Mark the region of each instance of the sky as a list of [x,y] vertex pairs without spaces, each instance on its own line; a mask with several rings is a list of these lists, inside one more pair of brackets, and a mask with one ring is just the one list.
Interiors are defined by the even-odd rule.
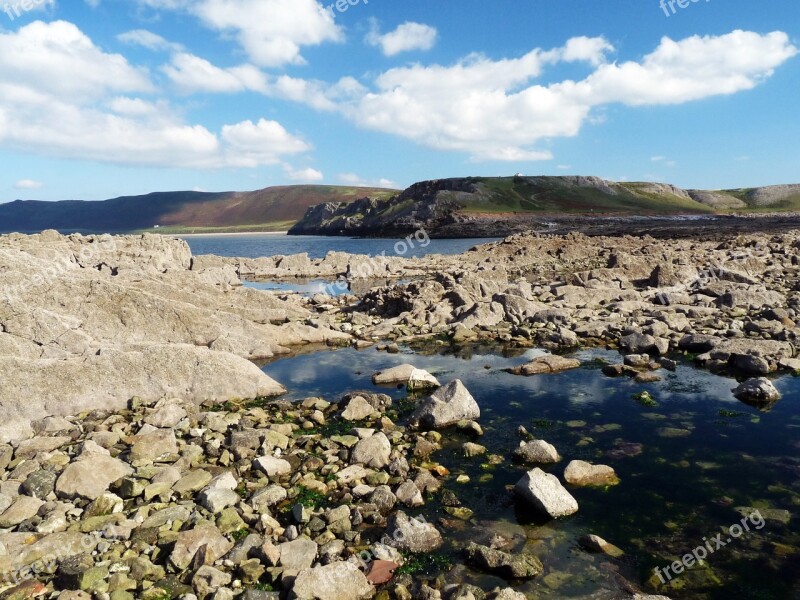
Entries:
[[478,175],[594,175],[617,181],[662,181],[688,188],[723,189],[800,182],[798,89],[800,85],[800,4],[795,0],[491,0],[324,0],[0,0],[0,202],[18,199],[99,199],[172,190],[230,191],[303,183],[404,188],[419,180]]

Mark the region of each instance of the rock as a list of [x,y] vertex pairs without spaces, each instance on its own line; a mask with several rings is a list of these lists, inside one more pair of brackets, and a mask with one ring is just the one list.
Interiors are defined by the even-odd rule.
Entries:
[[135,436],[130,451],[130,456],[131,460],[157,461],[159,459],[168,455],[177,454],[178,450],[177,441],[173,430],[169,429],[153,429]]
[[285,575],[295,575],[306,569],[309,569],[317,558],[318,546],[315,542],[305,537],[300,537],[292,541],[283,543],[278,546],[280,553],[279,565],[283,567]]
[[272,484],[255,492],[251,497],[249,502],[254,509],[260,512],[268,512],[270,508],[279,504],[287,498],[287,490],[280,485]]
[[198,503],[209,511],[214,514],[218,514],[227,507],[234,506],[239,503],[240,499],[239,495],[233,490],[221,488],[210,488],[202,491],[198,497]]
[[514,491],[520,498],[542,513],[554,518],[570,515],[578,511],[578,503],[561,484],[554,475],[546,473],[539,468],[535,468],[527,473],[515,486]]
[[609,543],[602,538],[593,534],[589,534],[580,538],[579,542],[582,547],[590,552],[601,553],[617,558],[623,556],[624,552],[621,549],[614,545]]
[[440,387],[440,383],[433,375],[426,371],[421,369],[414,369],[409,378],[406,385],[409,392],[414,392],[423,390],[427,390]]
[[0,515],[0,528],[6,528],[13,527],[35,516],[44,504],[43,500],[29,496],[18,496],[14,503]]
[[535,358],[530,362],[524,365],[508,370],[510,372],[517,375],[530,376],[540,374],[546,374],[557,373],[580,367],[580,361],[576,359],[567,358],[555,355],[547,355]]
[[373,383],[377,385],[384,385],[398,383],[406,384],[416,369],[417,368],[410,364],[403,364],[383,371],[373,374],[372,379]]
[[366,600],[374,595],[374,589],[360,569],[353,562],[337,562],[327,565],[302,570],[296,577],[289,597],[298,600]]
[[395,492],[396,499],[410,508],[422,506],[424,505],[424,500],[421,492],[413,481],[406,481],[399,486]]
[[418,518],[409,518],[403,511],[399,511],[390,518],[387,533],[390,539],[386,544],[401,550],[417,553],[430,552],[440,547],[444,543],[441,534],[433,525]]
[[56,494],[61,498],[71,499],[81,498],[91,500],[95,499],[107,491],[112,483],[133,473],[133,469],[122,461],[102,454],[83,455],[75,462],[68,465],[58,478],[55,488]]
[[30,474],[22,485],[21,490],[26,494],[40,499],[44,499],[54,491],[57,478],[56,474],[51,471],[43,470],[39,470]]
[[469,458],[485,455],[487,451],[487,447],[471,442],[467,442],[462,445],[462,450],[465,456]]
[[615,485],[620,482],[613,468],[605,465],[595,465],[579,460],[573,460],[568,465],[564,474],[564,478],[567,483],[577,486],[596,486]]
[[743,401],[759,404],[766,404],[773,403],[781,399],[781,395],[768,378],[752,378],[747,380],[732,390],[734,395],[739,399]]
[[480,407],[460,380],[456,380],[439,389],[423,401],[410,418],[411,422],[418,423],[420,427],[427,429],[438,429],[453,425],[463,420],[474,420],[480,418]]
[[283,478],[291,474],[292,470],[291,464],[286,460],[270,456],[266,456],[255,459],[252,465],[253,469],[264,472],[270,479],[274,480]]
[[357,396],[352,398],[342,413],[342,418],[347,421],[359,421],[375,417],[379,414],[367,400],[361,396]]
[[220,588],[226,586],[231,583],[232,579],[231,575],[208,565],[203,565],[197,570],[192,578],[192,584],[194,588],[201,597],[205,597],[211,594]]
[[529,442],[520,444],[520,447],[515,450],[514,457],[523,462],[528,463],[551,464],[562,460],[555,447],[543,440],[534,440]]
[[543,565],[535,556],[528,554],[511,554],[470,542],[464,551],[467,561],[478,568],[506,579],[529,579],[540,575],[543,570]]
[[232,549],[234,544],[224,537],[217,528],[209,524],[205,524],[189,530],[179,532],[173,549],[169,557],[170,562],[179,570],[183,570],[187,568],[195,557],[196,553],[202,548],[204,549],[203,564],[208,564],[212,563]]
[[173,428],[183,419],[187,416],[186,410],[176,403],[171,402],[153,411],[145,417],[144,422],[159,428]]
[[388,465],[390,460],[390,456],[392,449],[391,444],[386,436],[382,431],[358,442],[351,452],[350,462],[353,464],[359,464],[373,468],[380,469]]

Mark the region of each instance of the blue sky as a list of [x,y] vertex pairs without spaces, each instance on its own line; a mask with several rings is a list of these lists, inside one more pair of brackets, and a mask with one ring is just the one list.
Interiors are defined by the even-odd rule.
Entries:
[[468,175],[583,174],[618,180],[657,180],[695,188],[724,188],[800,182],[797,95],[800,84],[800,5],[794,0],[682,0],[660,6],[660,0],[494,0],[490,2],[471,0],[341,0],[346,12],[313,0],[0,0],[0,202],[15,199],[96,199],[166,190],[245,190],[296,183],[354,184],[404,187],[418,180]]

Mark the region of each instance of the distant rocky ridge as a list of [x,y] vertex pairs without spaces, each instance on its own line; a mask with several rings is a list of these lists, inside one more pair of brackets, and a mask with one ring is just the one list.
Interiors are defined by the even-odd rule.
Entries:
[[782,211],[800,208],[800,184],[725,191],[685,190],[668,184],[654,183],[622,183],[607,181],[597,177],[570,176],[560,177],[532,177],[516,176],[512,178],[484,178],[476,177],[438,180],[417,183],[391,199],[366,198],[350,203],[329,202],[309,208],[304,216],[289,232],[294,235],[334,235],[378,237],[404,235],[424,227],[433,237],[500,237],[534,229],[545,229],[556,219],[590,215],[594,218],[606,215],[648,216],[711,215],[719,212]]
[[159,228],[177,230],[284,230],[301,218],[307,207],[328,201],[346,202],[365,196],[380,198],[392,195],[395,191],[372,188],[337,186],[294,185],[294,186],[271,187],[256,191],[211,193],[191,191],[163,192],[98,201],[67,200],[56,202],[30,201],[17,201],[0,204],[0,233],[22,232],[33,233],[48,229],[58,230],[62,233],[122,233]]

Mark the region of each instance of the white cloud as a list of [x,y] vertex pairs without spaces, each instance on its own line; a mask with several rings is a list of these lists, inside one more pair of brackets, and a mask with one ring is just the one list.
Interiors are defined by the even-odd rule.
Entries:
[[212,64],[206,60],[191,54],[182,52],[174,55],[170,63],[162,67],[162,70],[176,86],[185,92],[233,93],[248,90],[267,92],[267,78],[259,69],[251,65],[243,65],[227,69],[223,69]]
[[324,176],[322,172],[313,168],[295,169],[290,165],[286,164],[284,166],[284,170],[288,178],[297,182],[319,182],[323,180]]
[[399,185],[395,182],[387,178],[371,179],[373,180],[365,179],[354,173],[342,173],[337,176],[337,179],[343,184],[356,187],[368,187],[377,188],[398,189]]
[[302,46],[316,46],[326,42],[338,42],[344,39],[342,31],[336,24],[333,16],[317,0],[202,0],[191,3],[166,2],[149,0],[148,4],[152,6],[156,4],[166,8],[176,8],[179,4],[185,6],[209,28],[235,37],[254,64],[264,67],[274,67],[290,64],[301,64],[305,62],[301,54]]
[[260,165],[279,164],[281,156],[302,153],[310,150],[311,146],[302,140],[290,134],[278,122],[262,119],[255,123],[249,120],[233,125],[227,125],[222,128],[222,138],[226,144],[227,163],[234,166],[247,167],[255,167]]
[[[418,64],[389,70],[376,77],[373,87],[358,100],[343,104],[342,110],[359,126],[403,137],[434,149],[465,152],[474,160],[526,161],[552,158],[549,151],[535,147],[544,140],[577,135],[585,124],[597,122],[596,114],[609,104],[646,105],[677,104],[750,89],[768,79],[776,68],[798,53],[784,32],[765,34],[736,31],[722,36],[691,37],[678,42],[664,37],[655,51],[636,62],[607,64],[604,57],[614,49],[604,38],[573,38],[560,48],[547,51],[537,48],[519,58],[496,60],[473,54],[450,66]],[[564,61],[580,61],[594,67],[594,71],[581,81],[568,80],[541,85],[532,82],[546,67]]]
[[373,46],[380,47],[385,56],[394,56],[403,52],[417,50],[426,51],[432,49],[436,42],[438,35],[437,30],[433,27],[423,24],[409,21],[398,26],[395,30],[382,34],[378,30],[377,21],[372,20],[372,31],[366,36],[366,42]]
[[30,190],[39,189],[43,187],[43,183],[32,179],[21,179],[14,183],[14,189],[25,190]]
[[163,50],[181,51],[183,47],[179,44],[170,42],[159,35],[144,29],[138,29],[122,33],[117,36],[118,40],[124,43],[132,45],[137,45],[154,51]]
[[[14,32],[0,33],[0,145],[9,149],[64,158],[92,160],[117,164],[199,168],[250,167],[279,164],[282,156],[306,152],[311,146],[273,121],[245,122],[223,126],[219,135],[202,126],[187,123],[167,101],[146,98],[155,90],[147,71],[133,66],[122,56],[103,52],[73,24],[59,21],[50,23],[35,22]],[[232,70],[243,81],[250,81],[251,73]]]

